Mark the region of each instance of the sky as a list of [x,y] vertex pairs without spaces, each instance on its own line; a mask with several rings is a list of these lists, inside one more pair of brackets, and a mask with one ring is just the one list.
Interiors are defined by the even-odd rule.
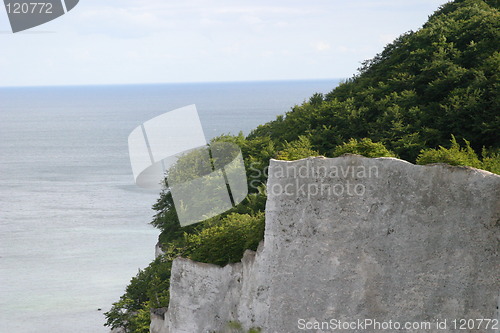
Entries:
[[0,7],[0,86],[36,86],[202,82],[350,78],[363,61],[382,51],[385,45],[404,32],[418,29],[438,7],[447,2],[443,0],[248,0],[186,0],[182,1],[160,0],[80,0],[79,4],[65,15],[48,23],[23,32],[12,34],[5,8]]

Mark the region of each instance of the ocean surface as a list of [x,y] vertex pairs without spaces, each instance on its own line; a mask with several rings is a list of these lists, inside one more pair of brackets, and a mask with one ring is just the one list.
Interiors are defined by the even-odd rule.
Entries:
[[148,225],[154,212],[151,208],[159,193],[140,189],[134,183],[128,154],[127,137],[133,129],[149,119],[180,107],[196,104],[207,139],[225,133],[248,133],[258,125],[271,120],[307,99],[315,92],[328,93],[340,80],[294,81],[106,86],[11,88],[0,88],[0,333],[91,333],[108,332],[103,314],[122,294],[130,279],[154,258],[154,249],[159,231]]

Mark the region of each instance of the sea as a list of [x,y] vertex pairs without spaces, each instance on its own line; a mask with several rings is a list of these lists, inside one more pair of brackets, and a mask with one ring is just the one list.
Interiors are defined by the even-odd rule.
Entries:
[[135,186],[128,153],[128,136],[133,129],[150,119],[183,106],[195,104],[207,139],[223,134],[237,134],[241,131],[246,135],[259,125],[272,120],[304,102],[314,93],[327,93],[337,86],[340,79],[323,80],[131,85],[0,88],[0,333],[90,333],[109,332],[103,315],[123,293],[129,281],[154,258],[154,250],[159,232],[149,224],[154,214],[152,207],[159,195],[158,191],[145,190]]

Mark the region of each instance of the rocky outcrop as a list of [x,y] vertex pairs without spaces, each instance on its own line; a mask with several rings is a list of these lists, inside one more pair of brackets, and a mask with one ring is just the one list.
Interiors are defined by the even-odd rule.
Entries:
[[[453,319],[497,319],[500,285],[500,177],[482,170],[444,165],[418,166],[397,159],[387,158],[370,159],[351,155],[332,159],[313,158],[290,162],[270,161],[265,237],[256,254],[248,250],[241,263],[219,267],[179,258],[173,264],[170,291],[170,305],[163,318],[155,318],[154,333],[184,333],[222,331],[228,321],[238,321],[246,328],[259,327],[265,332],[296,332],[300,331],[323,332],[334,331],[333,325],[350,324],[348,332],[368,332],[376,329],[365,324],[393,325],[411,323],[430,324],[430,329],[414,328],[406,332],[438,332],[452,331]],[[438,331],[437,320],[442,325]],[[442,324],[446,319],[446,330]]]
[[156,246],[155,244],[155,258],[158,258],[160,256],[165,254],[165,253],[161,247],[161,246],[160,242],[157,242]]

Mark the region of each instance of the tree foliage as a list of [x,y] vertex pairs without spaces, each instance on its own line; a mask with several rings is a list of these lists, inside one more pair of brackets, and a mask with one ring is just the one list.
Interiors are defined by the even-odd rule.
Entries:
[[299,136],[297,140],[290,142],[285,142],[282,148],[276,153],[276,158],[280,160],[296,160],[312,156],[316,156],[320,154],[312,149],[312,145],[308,137],[304,136]]
[[450,149],[441,146],[437,149],[423,149],[417,159],[417,163],[422,165],[434,163],[445,163],[450,165],[463,166],[469,166],[490,171],[494,173],[500,174],[500,152],[491,152],[486,149],[482,149],[482,158],[480,158],[476,152],[471,147],[469,142],[464,139],[465,147],[461,147],[454,136],[452,136]]
[[358,139],[369,138],[384,145],[399,156],[413,162],[423,148],[435,148],[446,143],[452,134],[459,140],[468,139],[476,152],[485,147],[498,147],[500,143],[500,100],[498,96],[500,68],[500,14],[494,1],[465,0],[447,3],[439,9],[419,31],[403,34],[372,59],[364,62],[358,74],[324,96],[323,100],[317,96],[300,106],[294,107],[291,111],[271,122],[260,126],[251,133],[250,138],[268,136],[276,143],[284,140],[291,142],[306,134],[310,136],[313,149],[326,156],[330,155],[336,146],[353,138]]
[[223,218],[217,217],[205,222],[204,227],[190,233],[185,232],[181,237],[164,245],[165,254],[157,258],[144,270],[140,270],[127,287],[125,293],[118,302],[114,303],[110,311],[106,312],[107,321],[105,325],[113,328],[122,327],[126,332],[145,333],[149,332],[150,309],[167,307],[169,303],[169,295],[170,277],[173,259],[180,256],[201,262],[223,265],[240,261],[246,249],[256,250],[259,243],[263,238],[264,228],[264,214],[260,212],[253,215],[233,213]]
[[351,138],[348,142],[338,146],[335,148],[332,154],[334,158],[335,157],[340,156],[344,154],[356,154],[364,156],[373,158],[380,157],[395,157],[395,154],[387,149],[383,144],[379,143],[374,143],[370,138],[364,138],[361,140]]

